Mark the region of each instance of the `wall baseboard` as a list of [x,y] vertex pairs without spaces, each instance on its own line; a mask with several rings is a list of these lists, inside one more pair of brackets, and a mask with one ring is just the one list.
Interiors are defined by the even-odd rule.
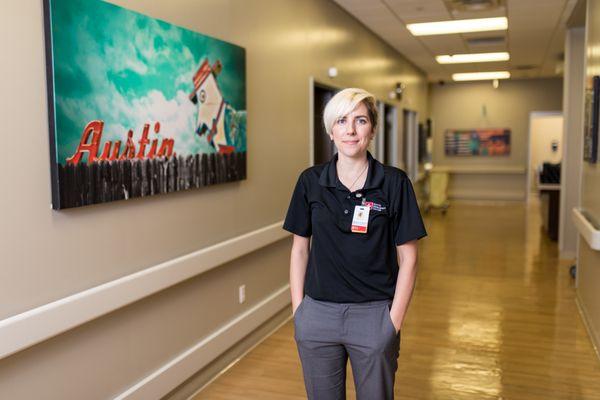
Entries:
[[137,272],[10,317],[0,321],[0,359],[4,358],[132,303],[261,248],[270,245],[290,235],[282,229],[282,220],[259,229]]
[[575,251],[559,251],[559,258],[562,260],[573,260],[577,258],[577,255]]
[[580,298],[578,292],[575,298],[578,309],[583,322],[586,329],[596,355],[600,361],[600,333],[596,332],[595,331],[584,305]]
[[450,199],[467,200],[489,200],[512,201],[525,201],[525,191],[503,191],[484,189],[477,190],[477,189],[472,190],[458,189],[450,189],[448,196]]
[[526,167],[522,166],[501,166],[479,165],[446,165],[448,166],[439,165],[434,167],[433,166],[433,171],[448,172],[451,174],[475,174],[479,175],[484,174],[517,175],[524,175],[526,172]]
[[128,400],[160,398],[166,395],[194,374],[211,362],[237,342],[256,329],[283,308],[290,305],[289,284],[284,286],[257,304],[228,323],[224,325],[138,382],[115,398],[115,400]]

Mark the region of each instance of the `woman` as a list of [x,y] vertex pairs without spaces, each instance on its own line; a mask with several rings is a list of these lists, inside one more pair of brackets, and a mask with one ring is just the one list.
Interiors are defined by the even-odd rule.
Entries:
[[393,391],[402,324],[412,295],[416,273],[417,240],[427,235],[420,214],[411,183],[403,170],[383,165],[373,158],[367,149],[374,136],[378,118],[375,97],[362,89],[350,88],[339,92],[329,101],[324,110],[325,129],[338,150],[330,162],[307,169],[300,174],[283,227],[294,234],[290,266],[290,282],[296,339],[308,398],[318,400],[345,399],[346,363],[350,359],[358,400],[375,400],[394,399]]

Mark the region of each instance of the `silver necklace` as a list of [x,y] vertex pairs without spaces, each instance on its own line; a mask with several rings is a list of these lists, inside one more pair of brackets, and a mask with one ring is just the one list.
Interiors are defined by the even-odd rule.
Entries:
[[369,165],[367,161],[367,163],[365,167],[362,171],[357,177],[354,181],[349,188],[349,189],[352,193],[352,189],[358,180],[363,174],[367,169]]

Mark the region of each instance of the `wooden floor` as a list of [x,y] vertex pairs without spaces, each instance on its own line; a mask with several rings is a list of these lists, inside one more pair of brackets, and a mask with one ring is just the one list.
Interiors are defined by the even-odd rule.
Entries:
[[[600,362],[595,354],[575,305],[573,283],[568,275],[569,262],[559,262],[556,243],[548,240],[541,230],[538,206],[521,204],[501,205],[476,205],[454,202],[446,217],[437,212],[425,218],[429,237],[420,241],[418,282],[403,332],[396,383],[396,399],[510,399],[544,400],[553,399],[600,399]],[[209,400],[257,399],[263,400],[304,399],[305,395],[300,366],[293,338],[293,325],[290,321],[197,395],[193,400]],[[350,368],[348,370],[348,399],[355,399]]]

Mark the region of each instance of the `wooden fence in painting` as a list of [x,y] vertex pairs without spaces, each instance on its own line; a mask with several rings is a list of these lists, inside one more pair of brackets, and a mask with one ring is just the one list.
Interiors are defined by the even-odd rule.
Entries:
[[58,165],[60,196],[60,208],[68,208],[113,201],[198,188],[215,184],[246,179],[246,152],[235,152],[228,154],[202,154],[140,160],[103,161],[90,164],[82,163],[75,165]]

